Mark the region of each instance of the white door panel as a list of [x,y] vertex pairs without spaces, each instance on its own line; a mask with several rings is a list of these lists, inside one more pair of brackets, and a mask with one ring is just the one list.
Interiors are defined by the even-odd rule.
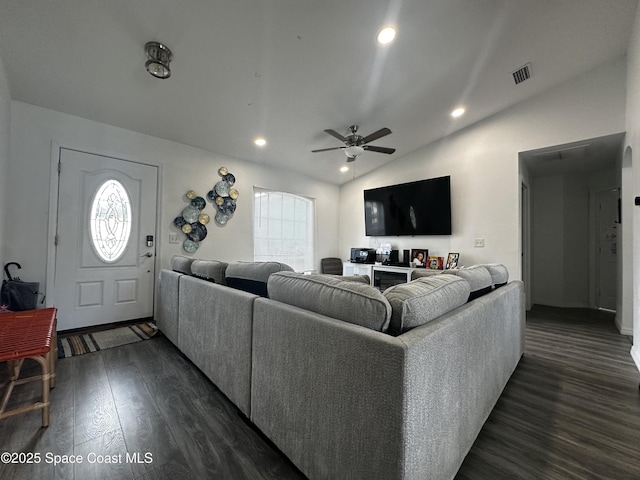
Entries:
[[[153,316],[154,266],[155,247],[146,247],[146,235],[155,235],[157,188],[157,167],[66,149],[60,149],[60,168],[56,257],[54,287],[54,303],[58,310],[58,329],[64,330]],[[98,210],[93,210],[96,194],[108,182]],[[95,224],[96,238],[102,239],[102,247],[91,239],[91,222]],[[125,226],[130,222],[130,230]]]
[[612,190],[598,193],[598,224],[597,275],[597,298],[598,308],[610,310],[615,310],[617,301],[617,263],[618,233],[618,208],[619,190]]

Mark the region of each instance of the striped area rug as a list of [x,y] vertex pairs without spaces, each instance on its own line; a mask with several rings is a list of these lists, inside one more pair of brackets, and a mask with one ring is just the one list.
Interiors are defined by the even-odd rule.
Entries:
[[157,333],[157,327],[152,323],[147,322],[101,331],[79,335],[74,335],[58,338],[58,358],[65,358],[124,345],[149,339]]

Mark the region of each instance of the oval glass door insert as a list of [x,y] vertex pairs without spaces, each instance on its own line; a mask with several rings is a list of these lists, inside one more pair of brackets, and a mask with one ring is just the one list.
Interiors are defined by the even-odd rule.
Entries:
[[124,186],[118,181],[113,178],[103,183],[97,190],[92,203],[89,222],[90,226],[91,242],[100,259],[105,262],[112,263],[118,260],[124,253],[128,243],[132,227],[131,210],[131,202]]

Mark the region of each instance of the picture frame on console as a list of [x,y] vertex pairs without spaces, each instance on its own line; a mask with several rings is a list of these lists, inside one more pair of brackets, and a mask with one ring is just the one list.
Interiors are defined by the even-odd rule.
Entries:
[[459,261],[459,253],[449,253],[448,255],[446,264],[445,269],[452,269],[457,268]]
[[410,266],[417,268],[426,268],[426,264],[428,256],[428,249],[411,249],[411,259]]
[[433,256],[429,256],[427,259],[426,269],[427,268],[439,270],[443,270],[444,264],[444,259],[443,257]]

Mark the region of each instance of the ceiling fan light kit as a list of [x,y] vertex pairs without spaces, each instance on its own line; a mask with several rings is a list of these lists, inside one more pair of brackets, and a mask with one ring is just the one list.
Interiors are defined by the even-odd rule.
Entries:
[[348,157],[355,157],[363,153],[365,148],[355,145],[344,148],[344,152],[347,156]]
[[146,70],[154,77],[162,79],[166,79],[171,76],[170,63],[173,57],[171,50],[164,44],[157,42],[149,42],[145,44],[145,51],[148,59],[145,64]]
[[366,151],[370,151],[380,153],[391,154],[395,152],[395,148],[381,147],[369,145],[369,142],[376,140],[392,133],[390,129],[386,128],[382,128],[371,134],[364,137],[358,134],[358,125],[351,125],[349,128],[349,134],[344,136],[332,129],[327,129],[323,131],[343,142],[346,146],[327,148],[312,150],[312,153],[341,149],[347,157],[347,162],[352,162],[360,155]]

